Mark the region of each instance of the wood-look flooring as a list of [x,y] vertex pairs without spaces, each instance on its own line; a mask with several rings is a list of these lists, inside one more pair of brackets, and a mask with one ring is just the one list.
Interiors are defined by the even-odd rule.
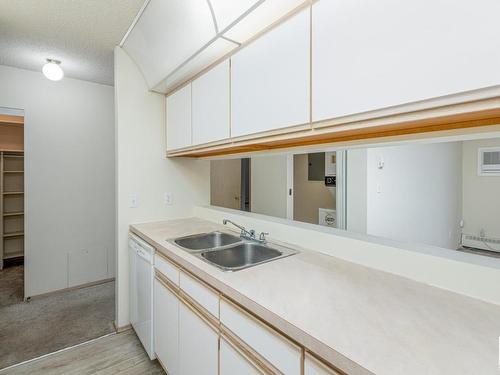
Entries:
[[91,374],[102,375],[118,374],[123,375],[148,375],[165,374],[158,362],[150,360],[133,330],[128,330],[121,333],[110,335],[82,345],[49,355],[43,358],[0,371],[0,375],[25,375],[29,374],[46,375],[87,375]]

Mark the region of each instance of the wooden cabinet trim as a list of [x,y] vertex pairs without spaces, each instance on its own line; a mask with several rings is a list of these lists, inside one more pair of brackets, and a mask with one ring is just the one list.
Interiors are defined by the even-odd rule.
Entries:
[[[254,362],[258,365],[265,375],[282,374],[279,370],[247,344],[222,323],[220,319],[215,317],[183,291],[179,286],[175,285],[160,272],[155,269],[155,277],[158,281],[178,298],[180,302],[192,311],[206,323],[208,324],[211,329],[219,334],[220,338],[224,338],[241,353],[248,357],[250,362]],[[301,351],[301,366],[300,373],[304,375],[304,363],[306,355],[312,357],[331,371],[334,371],[341,375],[345,373],[337,369],[332,365],[317,356],[278,329],[274,327],[264,320],[229,298],[219,291],[164,254],[157,251],[155,253],[159,255],[202,284],[219,295],[219,317],[221,301],[228,303],[240,312],[267,330],[272,334],[280,337],[284,342]]]
[[304,355],[303,362],[303,366],[304,364],[306,359],[311,361],[317,364],[317,365],[333,375],[347,375],[342,371],[338,369],[337,369],[330,364],[313,353],[308,351],[309,350],[305,350]]
[[[221,302],[223,301],[227,303],[233,307],[244,315],[258,324],[264,328],[269,332],[274,335],[278,336],[285,342],[296,349],[302,350],[302,346],[297,343],[291,338],[278,329],[272,326],[261,318],[257,316],[243,307],[229,299],[225,295],[221,295]],[[221,320],[221,326],[225,328],[226,332],[231,332],[229,328],[225,327]]]
[[243,357],[259,372],[264,375],[268,375],[281,374],[281,372],[247,345],[243,341],[221,327],[221,333],[220,337],[222,341],[224,341]]
[[[497,96],[479,99],[474,98],[489,95],[490,91],[484,90],[479,90],[473,94],[463,94],[464,102],[448,104],[449,100],[442,98],[433,99],[425,102],[416,103],[333,119],[319,121],[290,128],[286,128],[222,141],[212,145],[208,144],[193,148],[189,147],[167,152],[168,157],[184,156],[191,157],[207,157],[240,153],[247,153],[285,148],[309,146],[328,143],[332,144],[357,140],[375,139],[403,135],[413,135],[421,133],[482,127],[486,127],[500,124],[500,96],[495,92]],[[456,101],[457,94],[451,99]]]
[[219,324],[218,320],[209,313],[202,307],[198,303],[194,302],[190,297],[186,298],[186,295],[178,288],[169,281],[164,275],[157,271],[156,270],[155,277],[159,283],[166,288],[177,297],[179,301],[206,323],[213,331],[219,334]]

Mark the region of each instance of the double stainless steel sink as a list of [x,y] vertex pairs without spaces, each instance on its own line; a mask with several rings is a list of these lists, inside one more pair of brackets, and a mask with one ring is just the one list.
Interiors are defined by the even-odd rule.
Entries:
[[297,253],[298,251],[274,244],[271,245],[254,240],[250,240],[235,236],[224,232],[214,231],[214,232],[198,234],[179,238],[170,241],[179,247],[208,263],[209,263],[225,271],[235,271],[250,267],[274,260],[289,256]]

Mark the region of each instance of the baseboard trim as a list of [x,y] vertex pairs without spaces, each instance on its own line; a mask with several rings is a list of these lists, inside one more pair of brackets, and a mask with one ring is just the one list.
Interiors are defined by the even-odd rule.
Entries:
[[120,327],[116,325],[116,321],[113,323],[116,333],[121,333],[132,329],[132,325],[130,324],[125,325]]
[[103,284],[114,281],[115,280],[114,276],[113,278],[109,278],[79,285],[61,289],[56,290],[45,293],[39,294],[32,296],[25,296],[24,301],[28,301],[42,297],[46,297],[47,296],[56,294],[85,288],[89,287]]
[[70,350],[89,344],[110,336],[117,334],[116,332],[112,332],[112,333],[107,334],[78,344],[65,348],[37,357],[16,364],[0,369],[0,374],[4,373],[5,371],[10,370],[19,366],[39,360],[57,354]]

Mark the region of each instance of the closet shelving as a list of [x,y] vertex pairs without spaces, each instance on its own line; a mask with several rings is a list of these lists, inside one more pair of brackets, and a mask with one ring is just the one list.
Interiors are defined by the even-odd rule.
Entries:
[[0,241],[0,253],[1,257],[0,268],[2,268],[5,261],[10,259],[19,258],[24,256],[24,156],[22,152],[0,151]]

